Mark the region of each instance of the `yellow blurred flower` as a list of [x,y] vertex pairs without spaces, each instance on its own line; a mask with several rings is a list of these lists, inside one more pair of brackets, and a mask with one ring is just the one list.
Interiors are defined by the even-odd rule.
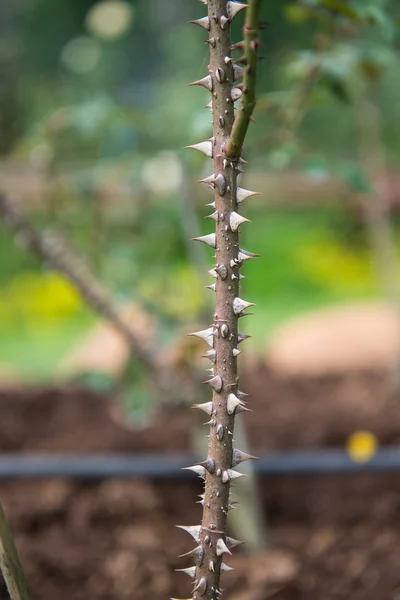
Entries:
[[345,247],[329,240],[320,241],[302,246],[296,252],[296,256],[302,268],[312,280],[335,292],[350,291],[373,290],[375,277],[371,256],[368,252]]
[[358,431],[350,435],[347,441],[346,448],[351,459],[355,462],[362,463],[370,461],[374,456],[378,450],[379,444],[375,435],[368,431]]
[[23,318],[29,321],[64,318],[73,315],[81,309],[81,301],[78,293],[71,283],[61,275],[55,272],[42,273],[24,272],[15,277],[2,292],[0,300],[0,319],[4,321],[17,318]]

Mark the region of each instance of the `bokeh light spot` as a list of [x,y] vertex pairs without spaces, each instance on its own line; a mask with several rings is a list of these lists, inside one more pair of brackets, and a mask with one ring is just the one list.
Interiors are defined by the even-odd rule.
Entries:
[[101,55],[101,49],[98,41],[88,36],[82,36],[71,39],[62,50],[61,61],[65,67],[74,73],[83,74],[90,72],[96,67],[99,62]]
[[142,181],[145,187],[151,192],[156,195],[161,195],[171,193],[177,191],[183,183],[183,171],[182,166],[176,154],[170,151],[164,151],[159,153],[144,163],[141,175]]
[[87,14],[86,19],[86,25],[88,29],[93,35],[106,40],[114,40],[120,38],[128,31],[132,24],[134,16],[134,9],[132,5],[122,0],[103,0],[92,7]]
[[372,433],[368,431],[357,431],[350,435],[346,445],[347,451],[351,459],[355,462],[362,463],[367,462],[372,459],[378,450],[379,444],[376,436]]

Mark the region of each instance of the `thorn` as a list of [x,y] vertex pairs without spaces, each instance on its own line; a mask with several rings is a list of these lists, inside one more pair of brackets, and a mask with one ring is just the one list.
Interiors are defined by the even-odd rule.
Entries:
[[223,381],[221,377],[218,375],[202,383],[209,385],[210,385],[215,392],[219,393],[222,389],[223,385]]
[[231,91],[231,98],[233,102],[239,100],[242,95],[242,91],[237,87],[233,87]]
[[194,20],[191,20],[190,23],[199,25],[200,26],[208,31],[210,30],[210,21],[208,17],[207,16],[202,18]]
[[212,37],[207,40],[205,40],[205,43],[209,44],[211,47],[215,47],[216,43],[216,41],[214,37]]
[[238,344],[246,340],[247,339],[251,338],[252,336],[245,334],[241,332],[238,332]]
[[220,194],[220,195],[224,195],[226,187],[225,177],[221,174],[217,175],[213,174],[208,177],[204,179],[196,181],[198,182],[196,183],[204,183],[208,185],[213,189],[217,188]]
[[211,474],[213,474],[215,471],[215,461],[211,458],[208,459],[198,464],[201,466]]
[[238,391],[237,389],[236,394],[239,399],[243,399],[250,396],[249,395],[249,394],[242,392],[239,390]]
[[192,407],[192,408],[201,410],[210,416],[212,415],[213,409],[213,403],[211,402],[206,402],[208,403],[198,404],[194,404]]
[[225,64],[230,64],[228,63],[232,62],[232,58],[228,56],[225,56],[224,60]]
[[208,270],[207,273],[214,278],[217,279],[218,275],[218,273],[216,269],[210,269],[212,270]]
[[224,176],[220,173],[215,177],[215,179],[214,186],[217,190],[220,196],[224,196],[226,189],[226,181]]
[[200,537],[201,529],[202,529],[201,525],[197,526],[183,526],[177,525],[176,527],[181,529],[187,532],[196,542],[200,544]]
[[217,234],[213,233],[207,235],[193,238],[189,238],[193,241],[197,241],[202,242],[208,245],[213,248],[216,248],[216,235]]
[[194,465],[194,466],[187,467],[180,469],[183,470],[187,470],[191,471],[195,473],[200,477],[204,479],[205,477],[205,468],[202,466],[198,465]]
[[203,355],[202,356],[202,357],[207,358],[212,362],[215,363],[216,357],[216,352],[213,348],[212,350],[210,350]]
[[238,449],[233,449],[232,462],[232,467],[234,467],[248,460],[258,460],[258,458],[252,455],[250,455]]
[[238,13],[239,12],[244,9],[247,8],[247,4],[240,3],[238,2],[228,1],[227,4],[227,13],[229,20],[233,20]]
[[233,232],[236,232],[241,224],[247,222],[251,222],[250,220],[246,218],[235,212],[231,212],[230,217],[230,227]]
[[206,287],[206,289],[212,290],[210,291],[216,292],[216,284],[212,284],[208,286],[204,286]]
[[225,280],[227,277],[228,272],[227,269],[224,264],[220,264],[222,265],[218,265],[215,269],[216,273],[219,275],[222,280]]
[[240,404],[237,408],[235,412],[235,415],[237,415],[241,413],[242,412],[252,412],[252,410],[248,408],[243,404]]
[[230,49],[233,50],[239,49],[240,50],[244,50],[245,48],[245,43],[244,41],[240,41],[235,44],[231,45]]
[[236,193],[236,199],[237,203],[240,207],[243,201],[252,196],[257,195],[261,195],[259,194],[261,193],[248,190],[238,187]]
[[204,217],[205,218],[209,218],[215,221],[216,222],[218,222],[219,216],[219,215],[218,211],[216,211],[211,214]]
[[213,572],[215,571],[214,562],[211,560],[209,563],[209,571]]
[[215,70],[215,75],[218,82],[221,83],[225,80],[225,74],[224,70],[220,67],[217,67],[216,72]]
[[224,436],[224,428],[222,424],[218,424],[216,432],[217,438],[221,442]]
[[260,255],[259,254],[247,253],[246,251],[246,253],[240,250],[238,256],[239,264],[243,263],[254,258],[260,257]]
[[236,348],[235,347],[232,351],[232,355],[235,357],[239,355],[242,352]]
[[207,88],[211,93],[213,90],[213,82],[212,77],[209,75],[205,77],[192,83],[188,84],[190,86],[201,86]]
[[215,178],[216,178],[215,174],[213,174],[208,177],[197,181],[197,183],[203,183],[208,185],[213,188],[216,186],[214,186]]
[[190,578],[195,579],[196,575],[196,567],[188,567],[190,568],[179,569],[175,569],[176,572],[181,572],[189,576]]
[[216,545],[216,552],[217,556],[221,556],[224,553],[232,554],[222,538],[219,538]]
[[221,325],[220,329],[221,337],[225,339],[228,337],[229,333],[229,326],[225,323]]
[[196,182],[199,183],[205,183],[214,189],[215,187],[215,181],[216,177],[215,173],[211,173],[213,174],[208,177],[207,177],[204,179],[200,179]]
[[240,541],[233,538],[227,536],[226,539],[227,548],[232,549],[244,543],[243,541]]
[[207,108],[212,109],[212,100],[204,107]]
[[256,254],[241,248],[239,248],[239,253],[241,253],[246,256],[253,258],[257,257],[261,257],[260,256],[259,254]]
[[222,15],[220,19],[220,23],[221,29],[225,30],[226,25],[229,21],[229,18],[228,18],[223,15]]
[[240,473],[231,469],[227,469],[229,470],[223,472],[222,477],[222,482],[225,483],[229,482],[239,478],[247,476],[245,475],[247,474]]
[[238,407],[242,405],[242,403],[240,399],[236,397],[236,395],[232,393],[231,392],[228,396],[227,401],[227,411],[229,415],[235,414],[237,410]]
[[233,301],[233,310],[235,315],[240,315],[243,311],[251,306],[255,306],[255,304],[250,302],[245,301],[239,298],[235,298]]
[[243,77],[244,73],[244,68],[239,65],[234,64],[233,67],[233,73],[234,81],[239,79]]
[[194,561],[197,566],[201,566],[203,559],[204,555],[204,551],[201,545],[199,546],[198,546],[194,549],[186,553],[179,556],[180,557],[188,557],[193,558]]
[[184,148],[197,150],[203,153],[207,156],[211,158],[213,158],[213,145],[211,141],[210,140],[206,140],[206,141],[196,144],[188,146],[184,146],[186,147]]
[[220,571],[221,573],[228,572],[233,570],[235,569],[223,563],[221,563]]
[[207,581],[204,577],[200,579],[196,587],[194,588],[193,592],[197,592],[196,591],[202,596],[206,593],[207,587]]
[[195,336],[200,338],[204,340],[208,345],[212,347],[213,346],[214,336],[214,330],[211,326],[210,328],[200,331],[187,334],[189,336]]

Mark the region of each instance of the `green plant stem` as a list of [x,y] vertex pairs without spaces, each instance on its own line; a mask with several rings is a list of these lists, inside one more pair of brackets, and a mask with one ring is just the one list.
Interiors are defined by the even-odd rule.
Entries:
[[231,158],[236,158],[241,156],[244,141],[256,103],[256,85],[258,61],[258,50],[260,45],[259,36],[259,31],[260,27],[259,22],[261,0],[249,0],[244,28],[244,42],[245,46],[244,50],[245,66],[243,81],[243,98],[235,118],[231,135],[228,143],[226,147],[226,155]]
[[28,584],[18,554],[2,505],[0,504],[0,566],[11,600],[31,600]]

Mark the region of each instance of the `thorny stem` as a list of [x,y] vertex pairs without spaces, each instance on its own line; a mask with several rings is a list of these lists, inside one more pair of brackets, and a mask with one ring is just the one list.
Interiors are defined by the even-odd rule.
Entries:
[[[230,482],[244,475],[233,469],[239,464],[253,457],[233,447],[233,438],[235,415],[248,409],[242,399],[246,395],[238,390],[238,376],[237,365],[238,345],[246,336],[238,332],[238,319],[251,304],[239,298],[240,268],[245,261],[256,256],[240,249],[238,227],[247,220],[237,213],[243,200],[255,193],[239,188],[237,183],[242,145],[255,102],[255,81],[258,40],[258,14],[259,0],[250,0],[247,19],[248,68],[245,83],[248,92],[243,95],[244,110],[240,109],[235,121],[234,103],[241,95],[240,89],[233,83],[243,75],[243,69],[231,61],[230,22],[245,5],[225,0],[201,0],[208,8],[208,16],[195,22],[209,31],[210,58],[209,75],[194,84],[204,86],[212,92],[213,136],[210,140],[190,147],[214,159],[214,173],[205,180],[215,191],[215,211],[211,216],[216,222],[216,233],[194,239],[203,242],[216,249],[216,265],[212,273],[215,278],[216,306],[213,323],[210,329],[195,334],[204,339],[213,348],[207,355],[214,364],[211,379],[207,382],[213,389],[213,401],[197,407],[210,415],[210,428],[207,460],[190,468],[205,479],[205,491],[201,498],[203,517],[201,526],[184,527],[197,543],[197,547],[186,555],[193,559],[196,566],[182,570],[195,580],[193,600],[214,600],[221,595],[220,573],[229,569],[223,562],[223,556],[241,542],[227,537],[227,513],[231,509]],[[233,131],[237,135],[232,142]]]

